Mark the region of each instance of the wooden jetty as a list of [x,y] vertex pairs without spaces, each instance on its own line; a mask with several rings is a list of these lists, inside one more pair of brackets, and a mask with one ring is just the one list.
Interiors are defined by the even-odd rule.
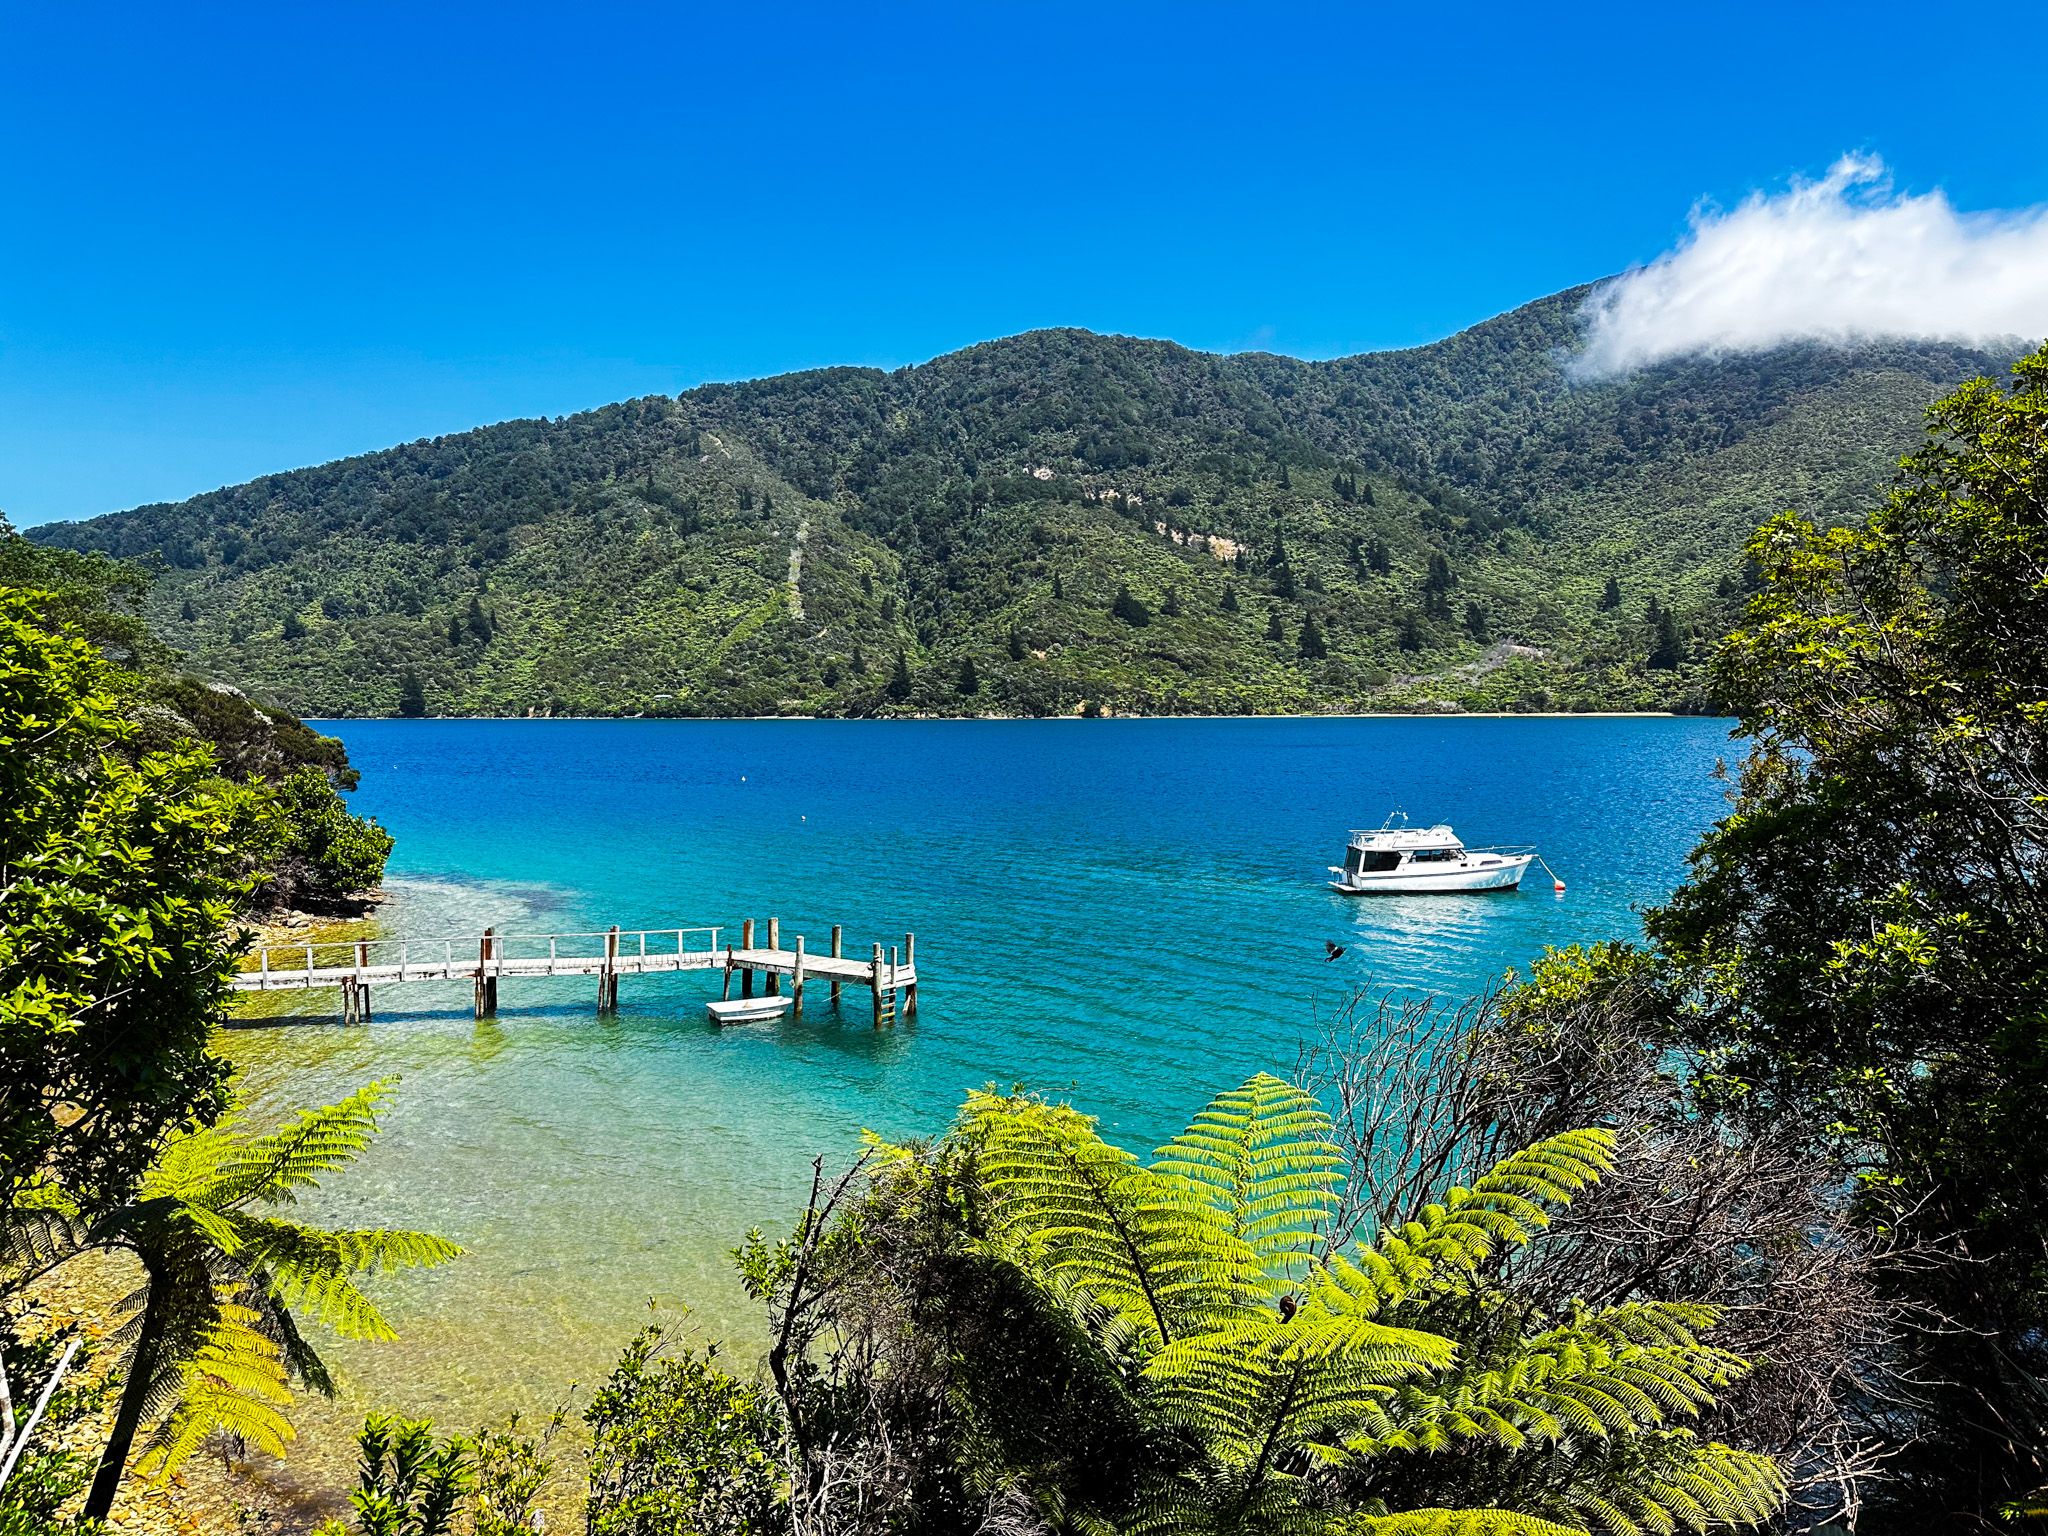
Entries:
[[802,1015],[807,984],[828,984],[830,1005],[837,1010],[846,983],[870,990],[874,1025],[894,1024],[898,1014],[916,1015],[915,935],[906,933],[901,948],[875,943],[866,958],[845,954],[842,925],[833,925],[825,953],[810,950],[800,934],[785,948],[779,919],[770,918],[760,945],[754,920],[742,922],[739,945],[722,942],[726,930],[719,927],[623,930],[533,935],[502,935],[489,928],[476,938],[399,939],[271,944],[252,948],[232,984],[237,991],[340,989],[344,1022],[368,1020],[372,987],[467,980],[473,985],[475,1017],[495,1015],[502,980],[577,976],[597,978],[597,1011],[616,1011],[621,976],[722,970],[727,999],[738,981],[740,998],[753,997],[758,976],[767,996],[779,996],[787,979],[792,1013]]

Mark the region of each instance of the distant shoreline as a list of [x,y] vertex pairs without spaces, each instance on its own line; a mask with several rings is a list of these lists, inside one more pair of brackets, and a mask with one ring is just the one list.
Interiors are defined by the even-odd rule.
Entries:
[[1011,715],[1007,714],[963,715],[922,714],[861,716],[799,714],[737,715],[587,715],[359,716],[306,714],[300,718],[311,724],[344,724],[393,721],[425,723],[484,722],[528,724],[622,722],[659,723],[753,723],[787,721],[826,723],[948,723],[1137,721],[1468,720],[1565,719],[1735,719],[1732,715],[1684,714],[1673,711],[1458,711],[1452,712],[1414,711],[1212,714]]

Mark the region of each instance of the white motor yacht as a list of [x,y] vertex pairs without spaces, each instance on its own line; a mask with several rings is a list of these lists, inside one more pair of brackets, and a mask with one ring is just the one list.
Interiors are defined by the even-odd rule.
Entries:
[[1475,892],[1516,889],[1538,855],[1528,846],[1467,848],[1448,825],[1410,827],[1398,816],[1378,830],[1352,831],[1343,866],[1330,866],[1331,888],[1346,895]]

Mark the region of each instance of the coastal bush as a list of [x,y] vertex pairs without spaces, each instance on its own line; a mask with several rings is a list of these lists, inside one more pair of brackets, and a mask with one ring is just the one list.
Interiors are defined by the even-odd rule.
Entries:
[[34,595],[0,591],[0,1158],[8,1191],[9,1246],[27,1240],[15,1211],[53,1197],[91,1217],[125,1200],[170,1131],[215,1117],[225,1106],[226,1067],[207,1050],[211,1033],[224,1015],[231,960],[228,943],[270,828],[265,794],[221,779],[208,749],[188,742],[130,759],[123,752],[133,730],[100,651],[86,639],[46,626]]
[[[559,1410],[538,1439],[522,1433],[517,1415],[504,1424],[484,1427],[473,1435],[436,1437],[431,1421],[371,1412],[358,1436],[358,1479],[350,1495],[357,1536],[531,1536],[547,1528],[535,1501],[554,1470],[549,1448],[565,1417]],[[318,1528],[315,1536],[351,1536],[350,1526],[332,1519]]]
[[[367,1416],[358,1440],[360,1474],[349,1498],[361,1536],[449,1536],[457,1530],[464,1503],[476,1487],[475,1445],[464,1437],[435,1438],[431,1422],[374,1412]],[[347,1527],[338,1520],[322,1524],[315,1536],[347,1536]]]
[[1682,1039],[1704,1064],[1697,1091],[1727,1115],[1797,1139],[1830,1175],[1853,1181],[1859,1225],[1898,1244],[1884,1284],[1924,1310],[1924,1325],[1903,1336],[1905,1374],[1920,1386],[1893,1414],[1885,1518],[1910,1531],[1968,1513],[1979,1520],[2048,1477],[2048,1141],[2040,1132],[2048,1090],[2048,556],[2048,347],[2019,363],[2009,389],[1978,379],[1938,404],[1888,499],[1861,522],[1829,528],[1790,513],[1766,524],[1749,547],[1757,585],[1742,626],[1718,650],[1713,677],[1751,746],[1734,808],[1693,853],[1691,876],[1647,925],[1667,986],[1684,998]]
[[381,878],[385,833],[349,815],[336,796],[358,782],[341,741],[313,731],[288,712],[254,702],[234,687],[202,681],[181,671],[181,657],[148,636],[135,612],[150,591],[147,573],[104,556],[34,545],[0,525],[0,590],[12,589],[26,617],[49,631],[87,643],[98,655],[94,686],[113,701],[124,725],[105,745],[130,764],[210,749],[212,770],[239,785],[282,786],[265,834],[267,874],[250,892],[254,903],[328,903],[374,885]]
[[320,899],[326,892],[360,892],[380,884],[394,840],[383,828],[347,812],[326,772],[307,765],[294,770],[275,785],[275,803],[282,825],[269,856],[265,890],[286,903]]
[[787,1529],[782,1420],[771,1398],[720,1368],[714,1348],[703,1353],[671,1349],[662,1329],[650,1327],[634,1340],[603,1387],[593,1397],[584,1417],[592,1432],[587,1525],[591,1536],[764,1536]]
[[742,1275],[771,1308],[770,1370],[786,1417],[795,1527],[974,1529],[986,1522],[1160,1531],[1698,1529],[1764,1520],[1781,1506],[1785,1480],[1774,1459],[1706,1438],[1684,1426],[1749,1373],[1749,1362],[1706,1340],[1720,1313],[1692,1302],[1546,1300],[1503,1283],[1513,1257],[1616,1166],[1614,1134],[1568,1129],[1506,1156],[1467,1185],[1423,1201],[1360,1243],[1333,1240],[1345,1164],[1330,1117],[1303,1091],[1263,1074],[1219,1096],[1149,1164],[1103,1141],[1085,1115],[1039,1098],[974,1094],[947,1135],[928,1147],[871,1147],[865,1185],[817,1193],[791,1238],[742,1249]]
[[1895,1368],[1898,1342],[1916,1310],[1887,1292],[1883,1277],[1895,1245],[1859,1227],[1846,1189],[1799,1139],[1720,1114],[1698,1094],[1706,1064],[1683,1044],[1682,1000],[1654,955],[1622,943],[1548,953],[1502,990],[1452,1005],[1410,996],[1355,996],[1302,1051],[1294,1076],[1329,1105],[1348,1171],[1332,1237],[1392,1224],[1445,1181],[1468,1185],[1505,1152],[1573,1126],[1596,1122],[1618,1127],[1614,1169],[1552,1220],[1543,1241],[1517,1253],[1499,1278],[1506,1290],[1552,1308],[1573,1297],[1608,1306],[1678,1294],[1720,1311],[1716,1343],[1756,1365],[1699,1416],[1697,1432],[1774,1457],[1788,1474],[1788,1530],[1841,1529],[1864,1515],[1886,1469],[1892,1414],[1912,1389]]

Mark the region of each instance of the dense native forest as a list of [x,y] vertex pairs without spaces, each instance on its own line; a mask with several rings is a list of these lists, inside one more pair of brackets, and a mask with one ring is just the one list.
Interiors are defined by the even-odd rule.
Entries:
[[1706,653],[1739,615],[1753,580],[1742,547],[1762,517],[1789,508],[1826,523],[1848,516],[1888,481],[1923,408],[1948,387],[2011,361],[1950,345],[1890,343],[1677,362],[1614,381],[1577,381],[1567,368],[1584,289],[1542,300],[1432,346],[1317,363],[1267,355],[1210,356],[1162,342],[1049,330],[989,343],[892,373],[844,367],[625,402],[563,419],[510,422],[32,534],[39,541],[156,564],[147,621],[197,667],[308,715],[1235,712],[1394,709],[1711,708]]

